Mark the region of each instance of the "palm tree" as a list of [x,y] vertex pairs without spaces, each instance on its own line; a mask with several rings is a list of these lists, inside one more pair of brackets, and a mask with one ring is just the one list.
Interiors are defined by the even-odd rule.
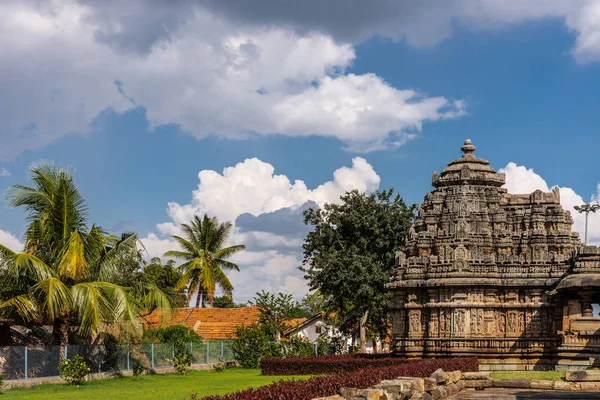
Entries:
[[178,285],[179,289],[188,286],[188,297],[190,301],[193,294],[197,292],[196,308],[205,301],[201,298],[205,293],[208,303],[212,306],[217,286],[221,289],[225,295],[232,296],[233,287],[224,270],[234,270],[239,271],[239,266],[227,260],[232,255],[244,249],[245,245],[235,245],[223,248],[233,228],[230,222],[219,223],[216,217],[209,218],[206,214],[201,220],[198,216],[194,216],[190,224],[181,224],[182,237],[174,235],[172,236],[181,247],[182,251],[169,251],[164,254],[165,257],[173,257],[186,261],[178,267],[183,273]]
[[70,325],[78,325],[77,334],[93,339],[101,332],[111,326],[117,326],[125,333],[139,333],[140,326],[138,318],[142,309],[150,307],[170,308],[168,299],[157,287],[149,287],[135,299],[128,289],[110,282],[108,278],[124,254],[136,251],[138,243],[137,235],[130,233],[117,237],[109,235],[95,224],[88,228],[85,202],[73,180],[72,174],[49,163],[42,163],[31,166],[30,176],[34,186],[15,185],[9,189],[7,196],[11,207],[25,207],[29,224],[25,233],[24,252],[17,253],[0,244],[0,263],[3,291],[0,300],[0,311],[5,315],[21,319],[27,323],[53,324],[53,344],[67,344]]

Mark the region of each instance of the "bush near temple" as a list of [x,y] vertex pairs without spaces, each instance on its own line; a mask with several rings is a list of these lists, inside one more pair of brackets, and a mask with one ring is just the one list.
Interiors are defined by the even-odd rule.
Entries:
[[260,361],[260,365],[263,375],[312,375],[350,372],[369,367],[381,367],[406,364],[407,360],[402,358],[390,356],[389,354],[371,355],[362,354],[360,355],[344,354],[346,355],[331,355],[315,357],[275,358],[265,358]]
[[224,395],[210,396],[204,397],[203,400],[268,400],[275,399],[298,400],[306,400],[333,395],[340,389],[344,387],[359,388],[368,388],[375,385],[383,380],[394,379],[401,376],[428,377],[439,368],[448,371],[457,370],[474,372],[478,370],[478,362],[476,358],[455,358],[451,359],[423,360],[408,362],[404,361],[401,365],[386,366],[374,368],[370,367],[352,372],[341,373],[325,376],[314,377],[303,381],[294,380],[288,381],[282,381],[269,385]]
[[85,378],[91,371],[88,365],[83,356],[77,354],[71,359],[64,359],[60,361],[58,368],[59,373],[61,378],[67,382],[67,384],[76,385],[82,384]]

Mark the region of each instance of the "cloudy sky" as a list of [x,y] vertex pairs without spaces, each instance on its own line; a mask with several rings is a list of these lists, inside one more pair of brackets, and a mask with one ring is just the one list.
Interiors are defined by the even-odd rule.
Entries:
[[[49,159],[75,170],[77,181],[90,205],[90,219],[114,232],[139,231],[151,256],[160,255],[173,246],[170,236],[195,213],[212,215],[235,223],[234,243],[245,243],[249,250],[235,258],[243,270],[232,275],[238,301],[247,300],[258,290],[285,291],[300,297],[307,291],[299,266],[302,240],[308,229],[301,222],[302,209],[334,201],[345,191],[355,188],[366,191],[393,186],[410,202],[419,202],[430,187],[431,174],[459,155],[459,146],[470,137],[483,157],[507,174],[507,188],[518,193],[559,186],[565,208],[600,197],[600,167],[596,157],[600,148],[600,8],[599,0],[474,0],[382,1],[178,0],[5,0],[0,7],[0,192],[15,183],[26,183],[26,168],[37,159]],[[0,242],[18,249],[24,229],[23,213],[0,206]],[[590,242],[600,244],[600,217],[590,217]],[[575,215],[575,230],[583,231],[583,216]]]

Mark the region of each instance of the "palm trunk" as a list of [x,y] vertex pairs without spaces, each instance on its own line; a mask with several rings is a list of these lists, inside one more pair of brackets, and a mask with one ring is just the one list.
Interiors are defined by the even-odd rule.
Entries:
[[53,323],[53,345],[58,345],[63,346],[68,344],[68,340],[69,328],[68,323],[64,320],[67,318],[62,317],[54,320]]
[[366,324],[368,317],[369,312],[370,311],[366,310],[360,320],[360,339],[361,353],[366,353]]

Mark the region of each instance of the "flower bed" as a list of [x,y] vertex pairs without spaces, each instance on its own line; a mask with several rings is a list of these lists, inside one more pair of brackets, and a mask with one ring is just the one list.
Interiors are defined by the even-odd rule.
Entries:
[[344,387],[359,388],[369,388],[383,380],[394,379],[402,376],[423,377],[429,377],[436,369],[469,371],[473,372],[478,370],[478,362],[476,358],[455,358],[451,359],[421,360],[403,364],[375,367],[370,367],[351,372],[346,372],[311,378],[305,381],[281,381],[270,385],[219,396],[212,396],[204,397],[203,400],[268,400],[275,399],[298,400],[306,400],[333,395],[340,389]]
[[386,367],[404,364],[410,362],[405,359],[381,354],[383,355],[335,355],[288,358],[268,358],[260,360],[260,367],[263,375],[312,375],[327,374],[356,371],[368,367]]

